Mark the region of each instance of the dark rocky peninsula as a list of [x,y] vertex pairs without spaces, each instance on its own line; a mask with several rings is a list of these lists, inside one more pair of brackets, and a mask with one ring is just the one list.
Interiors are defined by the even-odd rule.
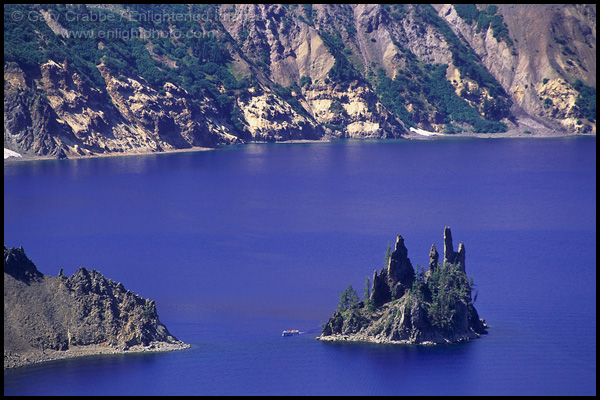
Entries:
[[383,343],[432,344],[457,342],[476,338],[488,331],[484,320],[480,319],[472,301],[473,280],[467,278],[465,267],[465,248],[462,242],[458,245],[458,250],[454,252],[450,227],[444,229],[444,257],[441,263],[435,245],[431,246],[429,270],[418,269],[415,273],[402,237],[398,234],[394,251],[387,255],[387,267],[374,272],[371,289],[365,288],[365,300],[358,302],[358,296],[351,286],[343,292],[337,310],[324,326],[322,333],[317,339],[327,341],[363,341]]
[[86,355],[129,352],[178,350],[190,347],[170,334],[165,325],[159,321],[154,301],[143,298],[125,289],[122,283],[116,283],[94,270],[90,271],[82,267],[69,277],[60,272],[58,277],[41,274],[22,248],[8,248],[4,246],[4,369],[42,361]]

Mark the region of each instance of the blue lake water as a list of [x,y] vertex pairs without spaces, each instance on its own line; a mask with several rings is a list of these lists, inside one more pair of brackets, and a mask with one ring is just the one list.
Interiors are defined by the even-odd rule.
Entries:
[[[307,144],[257,144],[203,152],[4,164],[4,242],[8,247],[22,246],[43,274],[56,275],[61,267],[68,276],[81,266],[95,269],[139,295],[156,300],[160,318],[175,336],[193,346],[188,350],[168,353],[104,356],[55,361],[4,372],[4,395],[587,395],[596,394],[596,138],[553,139],[465,139],[422,141],[347,141]],[[397,232],[403,236],[413,265],[427,266],[431,243],[443,250],[443,226],[451,226],[456,249],[460,240],[466,245],[466,273],[474,277],[479,294],[475,307],[490,326],[489,335],[467,343],[430,347],[319,342],[314,339],[339,302],[339,293],[351,283],[361,296],[366,278],[381,268],[388,241],[394,243]],[[283,329],[300,329],[303,335],[282,338]]]

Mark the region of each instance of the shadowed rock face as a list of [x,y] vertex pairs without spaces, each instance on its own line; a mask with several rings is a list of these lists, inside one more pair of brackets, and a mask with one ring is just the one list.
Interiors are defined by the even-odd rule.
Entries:
[[404,240],[401,235],[397,235],[397,240],[395,245],[395,249],[390,258],[388,268],[388,279],[389,285],[393,287],[399,283],[405,288],[407,288],[411,286],[414,279],[414,270],[408,256],[408,251],[404,244]]
[[464,267],[465,257],[464,246],[461,242],[457,253],[453,251],[450,227],[444,229],[445,264],[437,264],[439,255],[433,244],[430,253],[430,269],[426,272],[415,275],[402,237],[398,235],[394,252],[390,256],[388,267],[374,273],[372,290],[370,298],[354,307],[342,311],[337,310],[324,326],[319,340],[342,340],[384,342],[425,343],[447,343],[471,339],[488,332],[484,321],[480,319],[471,299],[471,285],[467,278]]
[[161,344],[184,344],[172,335],[158,319],[155,302],[141,297],[125,289],[123,285],[106,278],[96,270],[89,271],[81,266],[70,278],[60,273],[58,277],[43,275],[26,256],[22,248],[10,248],[4,247],[4,303],[5,315],[4,334],[5,368],[8,356],[12,362],[25,357],[33,359],[50,350],[61,352],[80,347],[96,346],[118,350],[125,350],[135,346],[146,346]]
[[401,235],[397,235],[394,252],[392,252],[388,262],[388,266],[380,271],[379,275],[375,272],[373,279],[373,283],[372,298],[377,306],[389,301],[393,298],[398,298],[402,296],[407,289],[411,288],[414,280],[414,269],[408,256],[408,251],[404,244],[404,240]]
[[429,256],[430,256],[429,270],[430,272],[434,272],[437,265],[438,264],[439,254],[436,249],[435,244],[432,244],[432,245]]
[[27,258],[22,247],[9,249],[4,245],[4,273],[9,275],[16,279],[28,284],[32,281],[41,279],[43,276],[37,269],[31,260]]

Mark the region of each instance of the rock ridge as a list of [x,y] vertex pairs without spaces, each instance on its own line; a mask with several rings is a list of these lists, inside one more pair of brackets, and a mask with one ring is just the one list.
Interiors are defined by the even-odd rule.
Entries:
[[9,368],[47,360],[93,354],[128,352],[177,350],[189,347],[170,333],[165,325],[159,321],[155,302],[141,297],[125,289],[124,285],[106,278],[99,272],[81,267],[68,278],[61,270],[57,277],[42,274],[25,254],[23,248],[8,248],[4,246],[4,367]]

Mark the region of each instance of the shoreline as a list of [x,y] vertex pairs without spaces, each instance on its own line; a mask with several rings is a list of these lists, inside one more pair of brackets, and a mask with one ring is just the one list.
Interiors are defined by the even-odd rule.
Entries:
[[[446,134],[413,129],[412,127],[408,134],[399,138],[390,138],[393,139],[416,140],[435,140],[451,138],[455,139],[466,138],[493,139],[520,138],[542,139],[547,138],[588,137],[596,137],[595,133],[591,134],[585,133],[570,133],[554,131],[546,131],[543,133],[524,133],[522,130],[512,129],[502,133],[479,133],[465,132],[458,134]],[[357,141],[366,140],[390,140],[386,138],[335,138],[327,137],[320,139],[298,139],[274,142],[260,141],[255,141],[238,144],[224,145],[213,148],[201,147],[194,147],[182,149],[163,150],[158,152],[152,151],[115,152],[111,153],[96,153],[89,155],[73,156],[68,158],[68,160],[74,160],[98,158],[153,155],[181,153],[211,151],[238,146],[243,146],[249,144],[292,144],[315,143],[327,143],[339,140],[353,140]],[[16,163],[33,161],[52,160],[58,160],[54,157],[46,156],[33,156],[24,154],[20,154],[5,148],[5,154],[7,150],[18,155],[5,158],[3,163]],[[417,131],[422,131],[425,133],[420,133]]]
[[392,340],[382,339],[365,335],[351,335],[337,334],[326,336],[320,336],[316,337],[316,340],[324,342],[350,342],[369,343],[384,344],[399,345],[430,346],[450,344],[460,343],[470,341],[470,340],[480,338],[482,335],[474,333],[473,336],[465,335],[453,340],[445,339],[442,341],[433,341],[413,342],[409,340]]
[[411,127],[407,139],[426,140],[435,140],[438,138],[474,138],[491,139],[514,138],[533,138],[531,139],[578,137],[596,136],[596,133],[571,133],[563,131],[549,130],[545,129],[543,130],[535,129],[531,131],[515,128],[510,129],[505,132],[499,133],[484,133],[464,132],[456,134],[448,134],[435,132],[431,132],[420,129],[416,129]]
[[[68,158],[68,160],[90,159],[95,158],[116,157],[137,156],[141,156],[155,154],[155,155],[176,153],[195,152],[209,151],[218,149],[219,147],[214,148],[200,147],[190,147],[192,148],[165,150],[156,152],[154,151],[140,151],[122,152],[100,153],[95,153],[88,155],[73,156]],[[22,162],[48,160],[57,160],[57,158],[49,156],[33,156],[24,154],[20,154],[10,150],[9,151],[19,155],[10,157],[4,159],[4,162]],[[9,149],[5,148],[5,152]]]
[[140,345],[133,346],[127,349],[122,349],[98,345],[74,346],[64,351],[54,350],[34,351],[23,354],[4,353],[4,371],[25,366],[64,359],[111,354],[128,354],[154,352],[167,352],[188,349],[192,345],[182,342],[175,343],[161,342],[151,342],[148,346]]

